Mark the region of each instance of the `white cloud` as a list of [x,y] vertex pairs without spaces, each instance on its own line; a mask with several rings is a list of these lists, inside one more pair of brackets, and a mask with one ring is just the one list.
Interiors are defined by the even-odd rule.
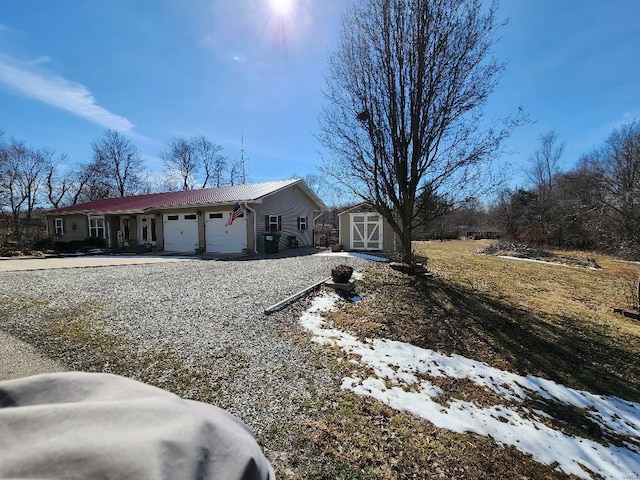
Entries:
[[[35,73],[0,61],[0,82],[25,95],[48,104],[68,111],[76,115],[103,126],[112,129],[125,133],[129,133],[133,130],[134,126],[128,119],[113,113],[99,105],[89,90],[83,85],[58,76]],[[33,62],[34,64],[49,62],[49,57],[40,57]]]

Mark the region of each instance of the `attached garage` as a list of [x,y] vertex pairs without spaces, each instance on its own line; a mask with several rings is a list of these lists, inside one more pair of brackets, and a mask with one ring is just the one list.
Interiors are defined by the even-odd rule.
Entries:
[[164,235],[164,250],[171,252],[187,252],[194,253],[198,247],[199,243],[198,238],[198,217],[196,212],[187,212],[189,213],[167,214],[163,215]]
[[244,215],[234,219],[231,225],[226,224],[232,212],[230,210],[222,212],[210,212],[206,214],[205,225],[206,252],[217,253],[242,253],[247,247],[247,226],[246,219]]

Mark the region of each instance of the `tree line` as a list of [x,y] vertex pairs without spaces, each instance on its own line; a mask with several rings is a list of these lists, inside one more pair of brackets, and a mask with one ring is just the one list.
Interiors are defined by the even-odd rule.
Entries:
[[[45,147],[33,147],[18,139],[9,138],[0,130],[0,231],[20,244],[34,236],[33,232],[42,229],[34,217],[37,211],[44,208],[56,208],[106,198],[164,191],[213,187],[246,183],[246,173],[241,160],[231,161],[222,152],[222,147],[202,135],[189,138],[176,137],[169,140],[159,153],[164,169],[161,175],[155,176],[148,171],[137,147],[127,138],[115,130],[107,130],[102,136],[91,143],[91,155],[87,161],[71,162],[66,154],[60,154]],[[5,239],[0,237],[0,244]]]
[[[519,242],[562,248],[606,251],[628,258],[640,258],[640,122],[634,120],[614,129],[601,145],[580,157],[573,168],[564,172],[560,167],[564,147],[553,130],[541,136],[539,147],[529,157],[527,163],[528,182],[525,187],[501,190],[494,201],[486,207],[475,200],[455,208],[451,205],[439,218],[429,221],[419,233],[419,237],[439,238],[459,235],[474,229],[498,230],[508,239]],[[446,199],[441,198],[442,203],[447,204]]]

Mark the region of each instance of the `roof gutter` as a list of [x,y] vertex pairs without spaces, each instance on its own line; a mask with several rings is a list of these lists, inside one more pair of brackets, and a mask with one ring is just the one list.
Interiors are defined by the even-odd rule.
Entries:
[[247,202],[245,200],[244,205],[245,209],[253,213],[253,234],[254,240],[253,249],[253,253],[257,253],[257,213],[250,207],[249,206]]

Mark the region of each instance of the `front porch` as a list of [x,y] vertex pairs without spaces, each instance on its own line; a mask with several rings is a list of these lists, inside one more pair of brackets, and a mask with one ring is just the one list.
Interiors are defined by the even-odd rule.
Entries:
[[105,233],[107,244],[112,251],[123,253],[143,253],[152,251],[157,249],[158,245],[158,227],[159,221],[157,216],[153,214],[131,214],[127,215],[109,215],[104,217],[105,223],[109,225]]

